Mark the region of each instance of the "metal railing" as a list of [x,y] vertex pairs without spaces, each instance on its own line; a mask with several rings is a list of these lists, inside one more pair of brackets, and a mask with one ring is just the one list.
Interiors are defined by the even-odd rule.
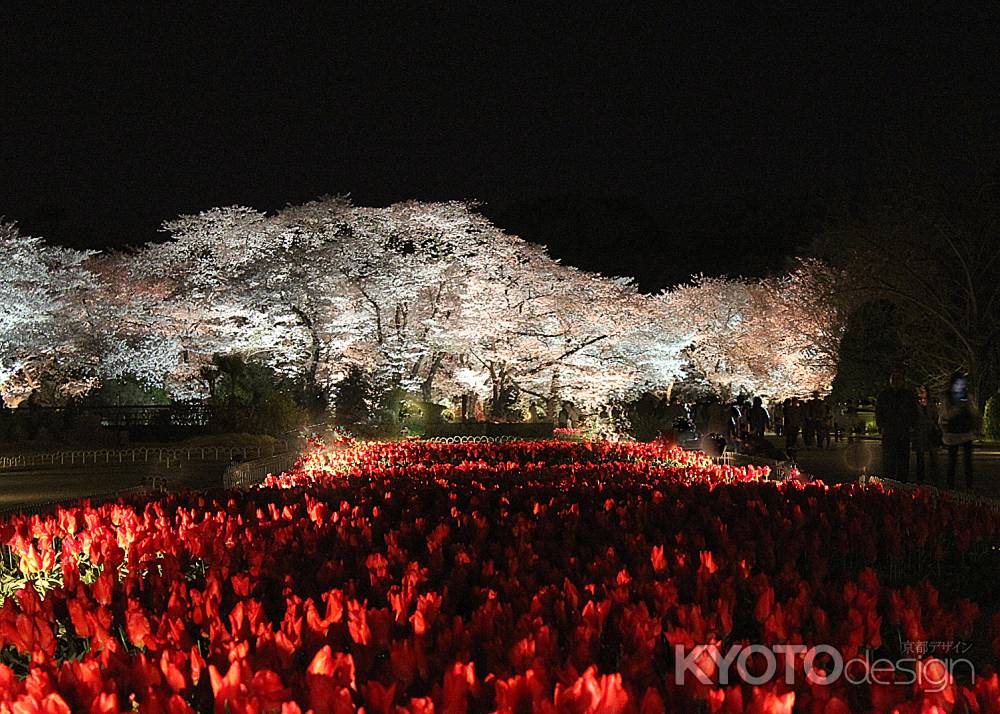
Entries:
[[60,466],[138,463],[161,463],[169,468],[183,461],[199,460],[228,461],[257,458],[287,451],[291,445],[287,440],[270,446],[236,447],[214,446],[182,447],[140,447],[121,449],[67,450],[60,451],[28,453],[0,456],[0,469],[11,469],[41,466]]
[[[975,579],[979,573],[995,571],[1000,562],[996,548],[988,539],[980,542],[968,550],[956,549],[954,543],[916,545],[913,538],[903,537],[901,552],[878,564],[880,576],[884,575],[890,583],[914,583],[928,577]],[[862,473],[858,480],[861,486],[878,485],[887,490],[914,494],[919,491],[934,500],[947,501],[975,508],[980,508],[996,513],[1000,512],[1000,499],[925,484],[909,483]],[[940,552],[939,547],[944,547],[944,554]]]
[[935,498],[944,499],[965,505],[984,508],[996,512],[1000,512],[1000,499],[988,496],[977,494],[925,484],[902,482],[896,480],[863,473],[859,478],[859,484],[864,485],[880,485],[887,490],[907,491],[911,493],[920,490]]
[[260,484],[269,475],[273,474],[277,475],[289,470],[294,467],[300,455],[298,451],[285,452],[267,457],[230,465],[223,474],[223,487],[229,489],[245,490]]
[[717,464],[736,467],[751,466],[759,467],[766,466],[770,468],[769,480],[776,481],[785,481],[791,479],[792,471],[795,466],[794,462],[788,461],[771,459],[747,455],[732,451],[724,451],[721,455],[714,458]]
[[33,406],[0,412],[0,417],[10,423],[20,425],[68,425],[83,420],[96,419],[105,427],[120,429],[136,427],[171,426],[204,427],[210,423],[214,417],[225,417],[233,413],[234,409],[211,405],[201,402],[176,402],[168,405],[79,405],[68,407]]
[[[47,513],[59,506],[86,500],[93,504],[109,502],[125,496],[154,493],[160,491],[167,490],[171,479],[162,473],[154,473],[145,477],[142,484],[113,490],[100,491],[67,498],[45,500],[4,506],[0,506],[0,518],[21,514],[29,515]],[[260,483],[270,474],[278,474],[290,469],[295,465],[300,454],[296,450],[281,453],[230,465],[224,472],[223,483],[225,488],[245,490]],[[234,454],[245,450],[235,449],[223,451],[220,446],[219,454],[228,453]],[[260,447],[251,447],[250,451],[256,450]]]
[[106,491],[73,498],[53,499],[11,505],[0,507],[0,518],[21,514],[26,515],[40,515],[49,512],[58,507],[84,500],[90,501],[92,505],[109,502],[125,496],[149,493],[150,489],[148,485],[144,484],[111,491]]

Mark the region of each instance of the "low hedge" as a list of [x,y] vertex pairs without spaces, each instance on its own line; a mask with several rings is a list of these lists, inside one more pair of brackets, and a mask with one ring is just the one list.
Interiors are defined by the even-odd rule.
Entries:
[[992,441],[1000,441],[1000,391],[987,401],[985,408],[983,427],[983,433],[985,438]]

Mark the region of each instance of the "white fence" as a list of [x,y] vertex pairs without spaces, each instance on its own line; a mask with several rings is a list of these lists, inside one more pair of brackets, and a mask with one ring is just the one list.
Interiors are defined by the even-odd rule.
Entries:
[[0,469],[15,469],[42,466],[60,466],[139,463],[159,463],[169,467],[178,465],[182,461],[200,460],[225,461],[243,461],[289,451],[291,444],[285,441],[271,446],[239,447],[211,446],[185,447],[140,447],[123,449],[69,450],[60,451],[28,453],[0,456]]
[[420,440],[421,442],[430,443],[449,444],[472,443],[506,443],[516,441],[532,440],[530,438],[505,435],[499,436],[467,435],[460,435],[458,436],[450,436],[428,437]]
[[[111,501],[124,496],[152,493],[169,489],[170,480],[163,472],[151,474],[144,478],[142,484],[114,490],[99,491],[76,497],[16,504],[0,507],[0,518],[20,513],[28,515],[48,512],[58,506],[82,500],[89,500],[93,503]],[[227,467],[223,476],[223,484],[225,488],[245,490],[263,481],[269,473],[279,474],[294,467],[299,455],[299,451],[288,451],[240,463],[234,463]],[[233,458],[245,453],[260,453],[263,449],[256,447],[248,449],[225,449],[220,447],[217,453],[215,447],[206,447],[201,457],[202,447],[190,449],[191,457],[187,457],[187,449],[177,450],[184,452],[183,456],[163,454],[161,463],[167,463],[168,455],[173,464],[182,458],[213,458],[218,452],[218,458],[228,457]],[[114,460],[106,462],[104,449],[96,452],[54,452],[74,455],[77,464],[83,463],[81,454],[88,454],[86,463],[120,463]],[[116,457],[122,453],[123,463],[128,463],[124,456],[126,452],[139,452],[139,456],[144,456],[141,449],[106,452]],[[149,462],[153,463],[159,455],[155,453],[159,449],[149,449]],[[55,463],[48,460],[53,454],[47,452],[45,464],[60,463],[57,456]],[[94,453],[99,454],[97,462],[92,460]],[[143,461],[141,457],[134,461]],[[136,457],[130,453],[130,458]]]
[[89,500],[93,506],[103,502],[112,501],[125,496],[148,493],[151,489],[146,484],[110,491],[99,492],[76,498],[38,501],[5,506],[0,509],[0,517],[4,517],[19,514],[30,515],[47,513],[61,505],[72,504],[79,500]]

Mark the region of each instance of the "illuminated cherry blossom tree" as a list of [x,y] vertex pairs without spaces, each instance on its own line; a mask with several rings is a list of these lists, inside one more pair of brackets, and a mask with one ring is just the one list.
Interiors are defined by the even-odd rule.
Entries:
[[850,307],[840,296],[839,284],[842,278],[833,268],[816,259],[798,259],[790,270],[783,275],[762,281],[756,286],[757,304],[758,342],[770,345],[775,366],[768,393],[777,395],[800,394],[812,391],[827,392],[837,372],[839,349]]
[[843,329],[841,316],[828,298],[818,265],[803,263],[785,276],[760,280],[697,277],[691,282],[663,295],[669,315],[690,330],[690,340],[684,351],[690,374],[726,396],[743,392],[781,397],[828,391],[836,371],[836,352]]
[[[354,364],[375,377],[379,387],[426,401],[473,398],[487,404],[492,416],[504,418],[530,404],[553,419],[563,401],[592,406],[693,377],[724,393],[747,391],[778,396],[828,387],[842,328],[823,295],[827,277],[818,263],[803,262],[784,277],[761,281],[701,277],[658,296],[642,295],[628,279],[610,278],[561,264],[543,249],[497,228],[468,204],[406,202],[384,207],[359,207],[343,197],[329,197],[269,214],[246,207],[217,208],[166,222],[167,239],[130,252],[96,257],[49,247],[7,226],[3,235],[17,261],[6,265],[4,288],[15,307],[4,316],[2,378],[6,385],[20,378],[29,390],[40,363],[74,350],[79,373],[74,380],[133,376],[182,396],[194,396],[205,387],[198,374],[214,355],[240,355],[329,390]],[[75,323],[86,327],[68,334],[65,327]]]
[[90,253],[47,245],[42,239],[23,235],[14,223],[0,221],[0,249],[5,257],[0,263],[0,365],[0,392],[7,403],[16,404],[47,383],[64,395],[85,390],[94,378],[94,364],[88,357],[87,342],[89,332],[86,309],[86,296],[94,287],[93,275],[84,265]]
[[98,372],[101,379],[119,380],[131,377],[148,386],[166,388],[178,397],[194,397],[202,392],[197,372],[202,364],[188,358],[187,348],[192,344],[184,341],[184,322],[176,320],[175,305],[169,302],[166,284],[150,279],[136,279],[134,255],[112,252],[92,259],[87,264],[97,277],[97,288],[91,300],[88,312],[94,336],[91,346],[99,366]]
[[655,301],[639,294],[629,281],[608,278],[564,266],[541,254],[532,265],[522,266],[519,279],[506,287],[493,303],[498,318],[491,330],[471,352],[489,374],[490,400],[495,406],[509,402],[512,393],[521,392],[544,403],[549,416],[561,399],[591,405],[616,397],[625,397],[661,378],[674,378],[680,374],[680,344],[676,331],[665,325],[659,332],[656,346],[650,338],[653,334]]
[[[816,292],[807,270],[768,282],[700,278],[659,297],[642,296],[628,280],[607,278],[560,264],[539,247],[503,232],[465,203],[406,203],[381,208],[357,207],[341,196],[286,208],[272,216],[247,208],[215,209],[167,223],[171,240],[146,247],[135,256],[131,277],[144,286],[136,314],[156,316],[144,332],[171,336],[159,345],[196,362],[218,352],[239,352],[289,373],[303,374],[329,388],[353,363],[376,375],[382,387],[402,389],[428,402],[473,393],[498,416],[515,403],[540,402],[550,417],[562,399],[590,405],[672,382],[687,372],[725,392],[760,391],[776,394],[822,387],[829,382],[822,352],[808,341],[822,335],[814,318]],[[163,302],[159,311],[141,303],[147,298]],[[163,361],[146,359],[160,369]]]
[[284,374],[317,374],[322,344],[320,334],[326,313],[332,311],[339,317],[342,311],[328,304],[338,300],[338,291],[330,288],[309,233],[291,231],[254,209],[235,207],[208,211],[195,216],[185,216],[164,225],[172,239],[149,245],[131,256],[128,280],[137,286],[132,295],[132,313],[144,316],[138,332],[168,336],[170,349],[176,349],[178,361],[194,373],[215,354],[238,354],[265,364]]
[[751,302],[750,285],[744,281],[697,276],[688,284],[682,285],[662,295],[665,319],[685,326],[688,331],[686,343],[683,351],[689,377],[703,381],[712,388],[728,394],[746,388],[753,380],[744,355],[749,345],[739,343],[741,336],[746,332]]

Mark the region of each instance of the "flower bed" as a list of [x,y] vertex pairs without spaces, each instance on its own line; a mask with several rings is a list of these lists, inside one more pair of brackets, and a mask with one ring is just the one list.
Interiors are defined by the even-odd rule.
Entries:
[[[716,466],[703,456],[655,445],[545,442],[499,444],[376,444],[307,453],[297,468],[248,493],[172,494],[153,501],[59,508],[53,515],[2,520],[0,535],[8,547],[0,575],[0,592],[13,593],[0,608],[0,711],[239,711],[324,712],[467,711],[650,712],[671,711],[929,711],[1000,710],[1000,684],[991,669],[1000,646],[996,598],[962,599],[948,574],[955,563],[987,557],[1000,535],[998,516],[917,494],[893,494],[874,488],[762,482],[765,472]],[[849,656],[869,650],[894,655],[902,642],[950,642],[969,641],[978,676],[976,685],[950,682],[938,692],[924,686],[785,683],[780,676],[766,685],[674,683],[674,647],[722,642],[831,644]],[[916,549],[926,553],[940,580],[888,583],[883,567]]]

